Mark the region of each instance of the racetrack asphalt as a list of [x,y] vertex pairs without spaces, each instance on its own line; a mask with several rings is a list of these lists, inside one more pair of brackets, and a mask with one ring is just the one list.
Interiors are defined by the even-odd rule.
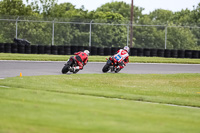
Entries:
[[[58,75],[62,74],[61,71],[62,68],[66,62],[67,61],[6,61],[2,60],[1,62],[0,60],[0,79],[2,79],[8,77],[12,77],[19,76],[22,72],[22,76],[26,76],[47,75]],[[200,73],[200,64],[180,64],[150,63],[128,63],[127,66],[118,73],[138,74],[166,74],[185,73]],[[102,74],[102,69],[106,62],[89,62],[85,67],[84,65],[84,69],[78,72],[77,74],[84,74],[88,73],[89,74],[93,73]]]

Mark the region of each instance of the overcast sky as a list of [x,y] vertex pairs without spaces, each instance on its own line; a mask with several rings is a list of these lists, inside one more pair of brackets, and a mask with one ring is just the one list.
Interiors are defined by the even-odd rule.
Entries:
[[[147,13],[154,11],[156,9],[165,9],[170,10],[174,12],[176,11],[180,11],[187,8],[191,10],[193,9],[193,5],[194,6],[196,7],[200,1],[200,0],[134,0],[134,5],[145,8],[146,9],[142,12],[145,14],[149,14]],[[58,0],[59,5],[60,3],[69,2],[76,6],[76,8],[80,8],[82,4],[83,6],[84,4],[85,9],[90,11],[95,10],[102,5],[109,2],[116,1],[123,1],[129,4],[131,4],[131,0]]]

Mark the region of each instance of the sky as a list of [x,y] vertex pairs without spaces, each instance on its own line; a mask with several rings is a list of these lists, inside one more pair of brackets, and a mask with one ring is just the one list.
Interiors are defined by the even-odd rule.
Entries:
[[[200,1],[200,0],[133,0],[134,5],[145,8],[145,9],[143,12],[143,14],[148,14],[156,9],[163,9],[170,10],[174,12],[180,11],[187,8],[188,9],[193,10],[193,6],[195,6],[196,7]],[[76,8],[81,8],[82,5],[84,5],[85,9],[89,11],[95,10],[102,5],[109,2],[116,1],[123,1],[129,4],[131,4],[131,0],[58,0],[58,4],[66,2],[69,2],[76,6]]]

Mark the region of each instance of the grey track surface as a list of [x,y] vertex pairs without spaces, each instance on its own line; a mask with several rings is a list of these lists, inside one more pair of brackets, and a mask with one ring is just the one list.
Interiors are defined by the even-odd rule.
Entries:
[[[47,75],[59,75],[61,74],[61,70],[65,63],[65,61],[61,62],[62,61],[57,62],[43,61],[0,61],[0,78],[12,77],[19,76],[21,71],[23,76]],[[166,74],[185,73],[200,73],[200,64],[168,64],[140,63],[129,63],[124,69],[120,71],[120,73],[139,74]],[[89,62],[84,68],[84,69],[78,72],[78,74],[91,73],[96,73],[100,74],[102,73],[102,69],[105,64],[105,62]]]

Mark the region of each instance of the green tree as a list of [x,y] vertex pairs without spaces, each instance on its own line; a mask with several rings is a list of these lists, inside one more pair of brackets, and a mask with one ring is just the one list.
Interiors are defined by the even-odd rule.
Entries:
[[63,3],[61,4],[56,4],[51,8],[50,12],[50,16],[53,17],[60,18],[75,19],[75,18],[81,20],[85,19],[88,11],[87,10],[85,11],[83,6],[81,9],[76,9],[75,6],[70,3]]
[[25,3],[24,5],[22,0],[2,0],[4,1],[0,1],[0,15],[16,15],[20,16],[27,15],[32,15],[33,12],[32,11],[30,6],[26,6]]
[[[29,15],[33,14],[32,13],[31,7],[24,4],[23,4],[22,0],[2,0],[4,1],[0,1],[0,13],[1,17],[6,18],[12,18],[17,19],[17,17],[15,16]],[[11,21],[10,22],[6,21],[1,21],[0,24],[0,36],[1,34],[0,42],[13,42],[13,38],[15,37],[15,32],[16,26],[15,22]]]
[[[116,2],[118,1],[114,2],[107,3],[98,8],[97,9],[96,11],[108,12],[121,14],[122,16],[128,20],[130,19],[130,15],[131,5],[124,2]],[[134,21],[137,22],[142,15],[142,11],[145,9],[140,7],[134,6]]]
[[169,27],[168,30],[167,47],[167,48],[172,49],[190,49],[192,50],[197,49],[197,39],[193,33],[192,35],[192,31],[188,28],[180,27]]
[[57,0],[33,0],[35,1],[26,0],[28,4],[29,6],[30,4],[30,6],[34,12],[38,12],[36,13],[41,14],[45,17],[50,16],[50,11],[53,6],[54,8],[55,3],[56,5]]
[[166,23],[171,21],[173,16],[173,12],[168,10],[158,9],[154,11],[149,14],[149,16],[151,20],[152,23],[155,24],[168,24]]
[[165,36],[164,27],[150,26],[152,25],[147,26],[143,26],[143,25],[150,24],[152,21],[149,15],[144,15],[139,21],[138,23],[142,24],[139,26],[134,26],[133,29],[134,29],[133,36],[135,41],[134,42],[134,47],[145,48],[164,48],[164,44]]

